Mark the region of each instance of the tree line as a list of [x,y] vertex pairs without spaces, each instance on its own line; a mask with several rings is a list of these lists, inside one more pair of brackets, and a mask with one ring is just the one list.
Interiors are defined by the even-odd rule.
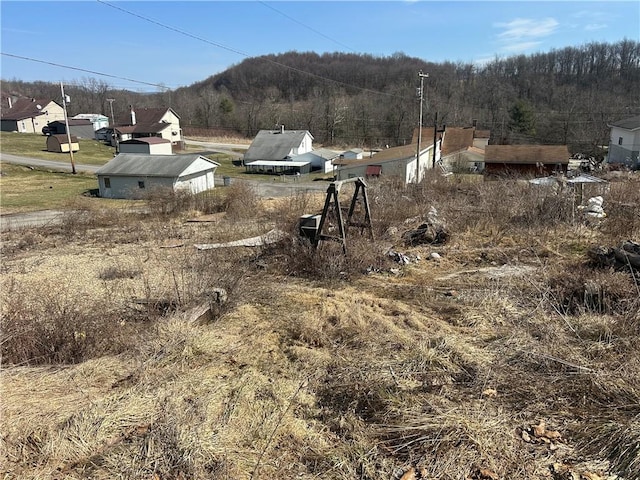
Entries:
[[[423,125],[469,126],[475,122],[478,128],[491,131],[491,144],[519,143],[568,144],[571,151],[599,155],[601,146],[608,143],[608,123],[640,114],[640,42],[625,39],[615,43],[593,43],[533,54],[494,59],[482,65],[457,62],[435,63],[397,53],[386,57],[348,53],[293,52],[249,58],[223,72],[186,87],[146,94],[111,88],[106,81],[86,78],[64,88],[73,97],[69,113],[101,113],[111,116],[107,98],[114,98],[113,106],[116,117],[130,107],[171,107],[180,115],[183,128],[197,127],[221,134],[252,137],[260,130],[283,125],[291,129],[309,129],[318,144],[373,148],[408,144],[419,119],[418,72],[428,73],[423,90]],[[45,82],[28,83],[17,80],[2,80],[2,90],[29,96],[60,97],[59,85]]]

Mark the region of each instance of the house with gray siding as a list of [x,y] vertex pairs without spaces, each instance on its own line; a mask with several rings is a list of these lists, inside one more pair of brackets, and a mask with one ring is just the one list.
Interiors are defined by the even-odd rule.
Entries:
[[219,163],[199,154],[165,155],[156,155],[121,153],[95,172],[98,178],[100,196],[106,198],[119,198],[136,199],[143,198],[151,190],[159,188],[168,188],[175,191],[184,190],[196,194],[214,188],[214,175]]
[[608,125],[611,129],[607,160],[608,163],[614,165],[625,165],[633,169],[640,169],[640,116],[635,116]]

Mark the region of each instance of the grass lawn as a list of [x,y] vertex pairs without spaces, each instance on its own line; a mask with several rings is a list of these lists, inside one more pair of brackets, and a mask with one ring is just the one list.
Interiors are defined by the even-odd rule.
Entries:
[[69,205],[73,200],[78,198],[85,192],[92,189],[97,189],[97,181],[94,175],[88,175],[65,173],[55,173],[43,170],[37,170],[17,165],[2,163],[0,167],[1,174],[0,179],[0,205],[2,214],[49,209],[58,209]]
[[[46,151],[46,136],[38,134],[7,132],[0,132],[0,150],[4,153],[47,160],[62,161],[69,161],[69,153],[56,153]],[[83,139],[78,139],[79,145],[79,151],[74,153],[74,160],[76,164],[95,165],[103,165],[113,158],[115,149],[100,142],[95,140]]]

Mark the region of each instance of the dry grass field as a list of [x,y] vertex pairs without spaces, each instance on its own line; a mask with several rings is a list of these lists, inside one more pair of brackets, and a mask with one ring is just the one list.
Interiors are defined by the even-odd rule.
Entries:
[[[2,340],[0,470],[4,479],[368,479],[493,480],[500,479],[637,480],[640,476],[640,279],[636,270],[603,268],[590,262],[592,248],[640,239],[640,180],[637,175],[619,178],[603,197],[607,217],[595,224],[575,215],[571,193],[531,187],[518,181],[464,182],[433,176],[418,187],[399,188],[387,183],[369,185],[375,241],[350,230],[346,257],[337,244],[322,243],[317,252],[296,235],[299,215],[319,212],[325,196],[299,195],[277,200],[259,199],[241,182],[206,200],[160,194],[149,200],[147,214],[102,209],[91,202],[59,226],[2,233]],[[444,244],[406,245],[402,235],[425,221],[432,206],[450,234]],[[195,244],[222,242],[260,235],[275,227],[288,234],[282,241],[267,246],[196,250]],[[209,317],[194,319],[197,307],[210,307]],[[207,213],[210,222],[186,221]],[[403,253],[400,264],[388,251]],[[226,299],[214,295],[224,288]]]

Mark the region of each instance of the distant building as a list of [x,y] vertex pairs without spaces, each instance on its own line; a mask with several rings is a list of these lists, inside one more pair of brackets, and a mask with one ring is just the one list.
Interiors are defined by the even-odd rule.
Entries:
[[119,153],[136,153],[156,155],[172,155],[172,146],[169,140],[157,137],[147,137],[145,138],[140,138],[124,141],[119,143]]
[[567,173],[570,157],[567,145],[488,145],[485,150],[484,165],[485,163],[484,173],[488,175],[510,175],[539,177],[546,176],[556,173]]
[[248,172],[274,174],[309,173],[312,167],[310,161],[298,161],[297,157],[312,151],[313,136],[306,130],[286,130],[284,126],[274,130],[260,130],[244,155],[244,163]]
[[341,154],[343,158],[348,160],[353,159],[362,159],[363,157],[363,149],[359,148],[355,148],[345,151]]
[[[405,184],[418,182],[417,143],[382,150],[371,157],[357,160],[352,160],[341,158],[334,161],[336,180],[345,180],[349,178],[360,177],[370,178],[375,177],[396,177]],[[440,149],[441,143],[439,139],[434,146],[432,141],[421,144],[420,159],[420,181],[424,178],[425,172],[433,167],[433,152],[436,148],[436,164],[440,159]]]
[[78,114],[70,118],[76,120],[88,120],[91,122],[94,132],[102,128],[105,128],[109,126],[109,119],[107,116],[100,114],[92,114],[87,113],[83,114]]
[[[92,123],[87,119],[68,119],[69,129],[70,133],[78,138],[89,139],[95,139],[95,134]],[[43,132],[51,135],[66,134],[66,124],[64,120],[57,120],[59,121],[50,122],[43,130]]]
[[62,107],[52,100],[40,98],[19,98],[14,101],[12,96],[7,96],[3,99],[8,103],[2,107],[1,124],[0,129],[3,131],[8,131],[24,133],[36,133],[41,134],[44,127],[51,122],[58,120],[64,120],[64,111]]
[[635,169],[640,169],[640,116],[637,116],[618,121],[608,125],[611,129],[607,161],[610,165],[623,165]]
[[100,196],[107,198],[126,198],[130,199],[143,198],[147,192],[155,188],[168,188],[175,191],[185,190],[195,194],[214,188],[214,175],[219,163],[199,154],[165,155],[155,155],[120,153],[96,172],[98,179]]
[[118,118],[114,127],[114,135],[112,139],[112,146],[116,146],[120,142],[137,138],[154,137],[164,138],[171,141],[172,145],[180,145],[183,139],[180,124],[180,118],[172,108],[140,108],[135,110],[132,106],[129,113]]

